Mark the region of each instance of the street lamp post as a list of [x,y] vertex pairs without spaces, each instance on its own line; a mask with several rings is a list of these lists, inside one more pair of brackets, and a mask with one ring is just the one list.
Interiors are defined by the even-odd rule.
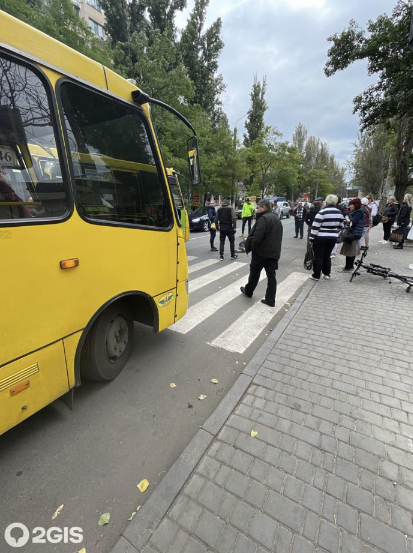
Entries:
[[[234,151],[236,151],[237,141],[237,123],[240,121],[249,114],[249,110],[248,112],[238,119],[236,121],[234,125]],[[234,197],[236,194],[236,183],[235,174],[233,175],[234,185]],[[235,197],[234,199],[234,204],[235,202]]]

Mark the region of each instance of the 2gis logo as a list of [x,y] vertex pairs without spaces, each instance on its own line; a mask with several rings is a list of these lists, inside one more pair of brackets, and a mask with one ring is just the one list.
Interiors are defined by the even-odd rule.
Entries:
[[36,544],[44,544],[49,543],[53,544],[62,543],[67,544],[71,543],[76,544],[80,544],[83,540],[83,530],[79,527],[74,527],[70,528],[66,527],[51,527],[47,529],[40,527],[36,527],[30,532],[26,525],[19,522],[15,522],[8,525],[4,533],[4,538],[7,544],[14,548],[19,548],[23,547],[29,543]]

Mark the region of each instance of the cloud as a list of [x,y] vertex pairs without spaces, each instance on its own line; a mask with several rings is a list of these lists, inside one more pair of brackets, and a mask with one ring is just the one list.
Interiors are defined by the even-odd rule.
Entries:
[[[375,20],[380,13],[390,14],[395,4],[395,0],[268,0],[211,0],[207,13],[207,26],[219,17],[223,20],[222,36],[225,46],[220,59],[220,70],[227,88],[222,97],[224,109],[232,126],[249,109],[251,88],[255,74],[260,80],[265,74],[267,81],[266,99],[269,106],[266,116],[266,123],[277,127],[283,134],[285,139],[290,139],[298,122],[304,123],[310,133],[328,143],[331,151],[342,163],[347,160],[358,135],[358,117],[353,114],[353,98],[376,79],[367,76],[365,62],[357,62],[344,71],[326,79],[323,71],[329,46],[326,38],[347,28],[350,19],[355,19],[360,25],[365,27],[369,19]],[[193,4],[190,0],[186,12],[179,15],[178,26],[183,27]],[[244,131],[241,120],[237,125],[239,136]]]

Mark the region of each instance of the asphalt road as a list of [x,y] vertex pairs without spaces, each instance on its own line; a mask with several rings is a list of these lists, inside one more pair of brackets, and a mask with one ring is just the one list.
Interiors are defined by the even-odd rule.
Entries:
[[[4,530],[11,522],[22,522],[31,530],[37,527],[82,527],[84,540],[80,545],[59,543],[31,544],[19,549],[23,553],[73,553],[85,547],[88,553],[106,553],[115,542],[133,512],[142,505],[201,425],[213,411],[284,312],[284,308],[277,313],[263,331],[242,354],[211,346],[209,342],[250,308],[252,302],[240,294],[185,335],[168,329],[157,336],[144,326],[136,325],[136,346],[130,363],[114,382],[107,384],[85,382],[75,393],[74,411],[70,411],[58,400],[0,438],[0,553],[18,550],[8,546],[3,539]],[[301,272],[306,240],[293,240],[293,218],[283,221],[284,229],[283,251],[277,278],[280,283],[293,272]],[[248,274],[249,257],[240,253],[237,268],[224,277],[204,284],[190,296],[190,306],[212,296]],[[187,246],[188,255],[193,256],[190,266],[219,256],[209,251],[209,233],[192,233]],[[226,260],[195,272],[189,283],[215,270],[231,266],[227,244]],[[97,526],[101,513],[111,513],[110,523],[105,526]],[[145,478],[151,483],[145,494],[138,491],[137,484]],[[259,284],[257,299],[264,296],[265,281]],[[61,505],[65,505],[59,516],[52,521],[53,512]],[[207,396],[203,401],[197,399],[201,393]],[[210,383],[214,377],[219,384]]]

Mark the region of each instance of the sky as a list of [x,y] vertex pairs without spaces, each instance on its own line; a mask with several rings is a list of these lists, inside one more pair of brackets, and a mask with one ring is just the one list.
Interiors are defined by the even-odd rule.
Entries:
[[[229,119],[231,128],[246,114],[250,106],[250,94],[255,74],[260,81],[265,75],[267,80],[266,98],[268,109],[265,115],[265,123],[276,127],[283,135],[283,140],[290,140],[298,123],[304,124],[308,129],[308,133],[326,142],[338,161],[344,164],[350,157],[359,132],[358,116],[353,114],[353,98],[376,80],[368,76],[365,61],[356,62],[341,72],[327,79],[323,72],[329,46],[327,37],[345,30],[352,18],[365,29],[369,19],[374,20],[382,13],[390,15],[397,0],[210,0],[207,15],[207,27],[220,16],[222,20],[222,38],[225,45],[220,58],[220,71],[226,85],[226,90],[222,95],[223,108]],[[184,27],[195,0],[188,0],[187,9],[178,14],[176,22],[179,29]],[[238,136],[242,136],[245,131],[243,118],[237,124]]]

